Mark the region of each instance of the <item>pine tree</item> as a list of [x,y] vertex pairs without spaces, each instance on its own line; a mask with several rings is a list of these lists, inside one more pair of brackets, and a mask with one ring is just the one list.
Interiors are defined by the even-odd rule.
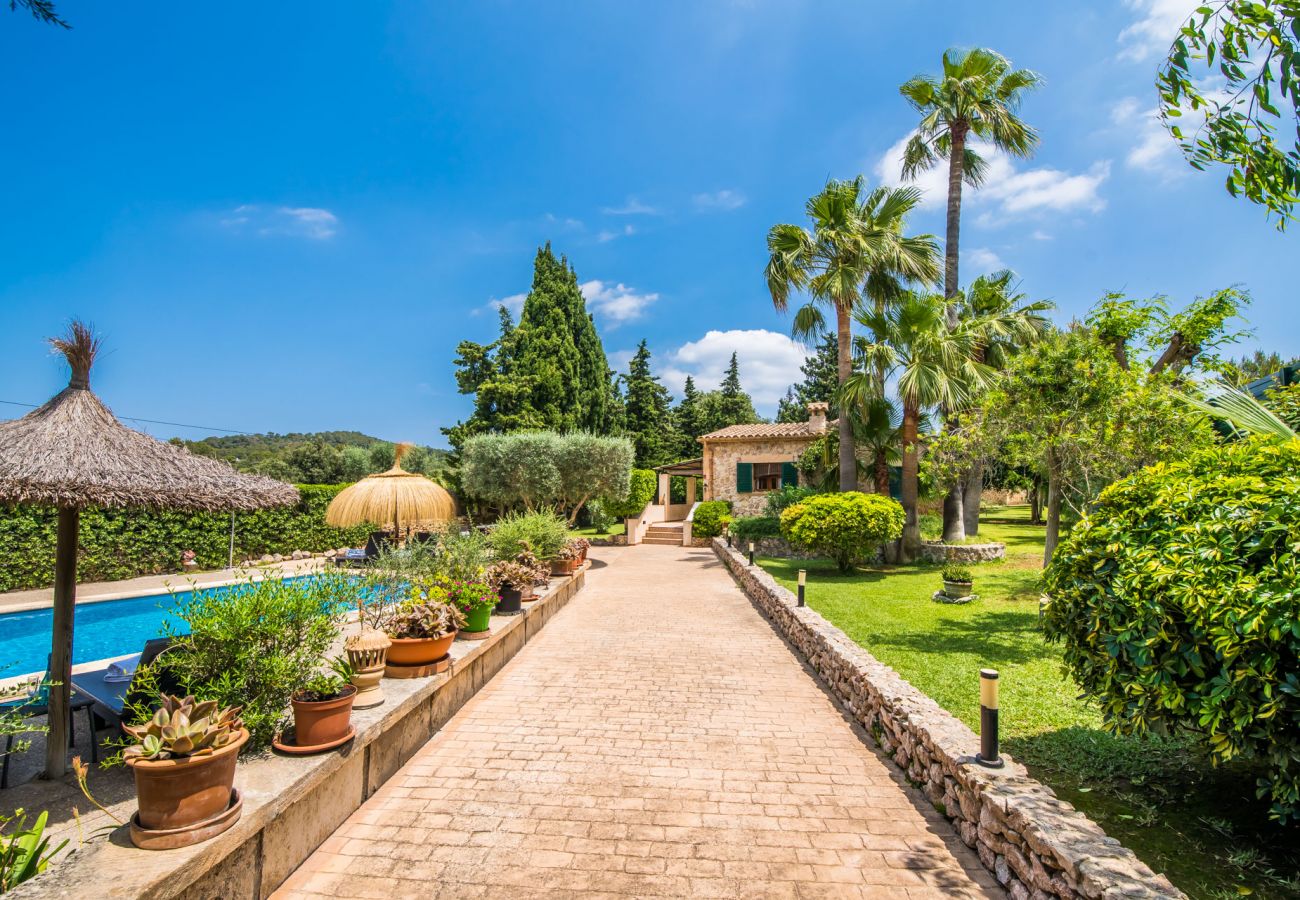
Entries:
[[565,258],[556,259],[549,243],[536,254],[532,287],[528,294],[514,338],[510,376],[514,379],[531,379],[529,405],[540,416],[540,426],[561,431],[585,430],[607,434],[611,425],[612,392],[607,359],[578,284],[576,273]]
[[826,333],[812,355],[807,358],[800,368],[805,380],[793,386],[779,405],[777,422],[801,422],[807,420],[807,404],[813,402],[825,402],[831,405],[828,418],[837,418],[835,398],[838,387],[837,365],[838,351],[835,333]]
[[733,352],[719,392],[719,408],[718,413],[723,423],[720,427],[737,424],[757,423],[760,419],[754,409],[751,398],[742,389],[739,372],[737,354]]
[[643,338],[629,364],[629,373],[625,380],[625,426],[628,437],[633,440],[636,452],[636,467],[648,468],[673,462],[681,442],[673,426],[670,410],[671,398],[668,391],[653,374],[650,367],[650,352]]
[[676,428],[681,436],[681,447],[680,452],[683,458],[691,458],[699,454],[701,449],[697,439],[706,432],[700,401],[702,395],[696,387],[692,377],[687,375],[683,390],[683,396],[674,413]]

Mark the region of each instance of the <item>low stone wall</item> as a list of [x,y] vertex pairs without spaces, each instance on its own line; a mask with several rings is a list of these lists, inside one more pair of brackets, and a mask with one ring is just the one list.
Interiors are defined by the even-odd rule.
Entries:
[[244,798],[242,817],[231,829],[205,843],[166,852],[135,849],[122,826],[107,839],[91,840],[6,896],[18,900],[62,898],[133,898],[197,900],[256,900],[267,897],[358,808],[391,777],[585,585],[585,568],[572,576],[553,579],[544,595],[515,616],[493,616],[488,640],[455,642],[448,672],[427,678],[383,680],[384,705],[352,712],[357,737],[338,751],[310,757],[288,757],[268,754],[240,760],[234,782]]
[[948,545],[941,542],[926,542],[921,547],[920,558],[931,563],[941,564],[946,562],[970,564],[1006,558],[1006,545],[997,541],[983,544],[960,544]]
[[779,585],[758,566],[748,566],[746,558],[717,539],[713,548],[751,599],[807,660],[847,711],[953,824],[964,843],[976,850],[980,859],[1015,900],[1059,898],[1184,898],[1163,875],[1157,875],[1102,829],[1028,774],[1024,767],[1007,757],[1004,769],[990,769],[973,762],[980,743],[973,731],[811,609],[797,607],[794,595]]

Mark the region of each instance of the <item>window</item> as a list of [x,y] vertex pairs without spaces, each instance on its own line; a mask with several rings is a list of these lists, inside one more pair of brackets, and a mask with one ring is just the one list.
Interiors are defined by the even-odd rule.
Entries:
[[753,492],[777,490],[782,486],[782,463],[753,463]]

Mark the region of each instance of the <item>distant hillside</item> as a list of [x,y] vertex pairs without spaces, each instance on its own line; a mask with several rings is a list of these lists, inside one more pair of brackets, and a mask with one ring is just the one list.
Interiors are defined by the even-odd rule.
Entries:
[[[327,484],[359,480],[366,475],[392,467],[395,444],[355,431],[329,431],[325,432],[280,434],[274,433],[211,437],[196,441],[173,440],[196,454],[221,459],[243,471],[256,472],[290,482]],[[439,478],[447,467],[448,451],[416,445],[404,456],[402,468]]]

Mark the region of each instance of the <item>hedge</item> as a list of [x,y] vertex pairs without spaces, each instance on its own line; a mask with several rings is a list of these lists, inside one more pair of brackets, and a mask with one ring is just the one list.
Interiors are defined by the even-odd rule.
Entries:
[[[228,563],[230,514],[90,509],[82,512],[78,560],[79,581],[106,581],[179,571],[184,550],[193,550],[200,569],[222,568]],[[288,554],[295,550],[319,551],[344,546],[360,546],[372,529],[368,525],[339,530],[324,524],[324,512],[333,497],[348,485],[298,485],[302,500],[295,506],[236,514],[236,561],[269,553]],[[0,545],[6,549],[0,572],[0,591],[48,587],[53,579],[56,529],[56,511],[26,507],[0,508]]]
[[632,469],[627,496],[622,498],[606,498],[602,501],[606,512],[612,515],[626,518],[639,516],[648,504],[654,499],[658,483],[657,475],[653,470],[641,469]]
[[781,536],[780,520],[775,516],[760,516],[738,517],[733,520],[729,529],[730,534],[735,538],[741,540]]
[[706,501],[700,503],[695,510],[692,522],[692,536],[702,538],[712,538],[722,533],[722,519],[730,513],[731,505],[729,501]]

